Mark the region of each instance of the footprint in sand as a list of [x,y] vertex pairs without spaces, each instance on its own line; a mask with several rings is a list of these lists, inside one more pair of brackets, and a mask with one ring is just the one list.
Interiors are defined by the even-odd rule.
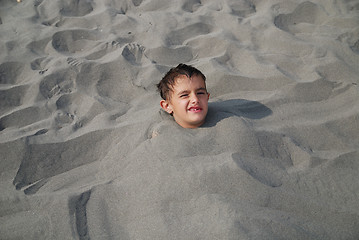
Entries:
[[93,52],[86,56],[85,58],[88,60],[96,60],[101,58],[108,54],[113,52],[119,48],[120,46],[120,42],[114,41],[110,42],[107,42],[96,47]]
[[37,41],[31,41],[28,45],[27,43],[26,48],[30,50],[30,51],[39,55],[46,55],[45,49],[47,45],[51,40],[51,38],[47,37]]
[[84,62],[80,59],[78,59],[70,57],[66,59],[68,60],[67,61],[69,65],[77,67],[78,66]]
[[286,31],[293,34],[299,32],[293,28],[300,23],[305,23],[315,25],[319,25],[325,21],[328,17],[324,10],[317,5],[311,2],[305,2],[298,5],[296,9],[290,14],[281,14],[274,18],[274,22],[275,26],[282,30]]
[[142,0],[132,0],[132,2],[136,7],[140,5],[142,5],[140,4],[144,1]]
[[142,46],[136,43],[131,43],[127,45],[126,45],[122,52],[122,56],[133,65],[136,65],[141,63],[141,61],[145,47]]
[[183,45],[183,42],[187,40],[195,38],[196,36],[203,35],[210,33],[212,31],[212,27],[211,26],[204,23],[196,23],[185,27],[181,29],[175,30],[168,35],[167,39],[167,43],[170,45]]
[[96,46],[92,51],[90,50],[87,51],[91,53],[83,58],[77,58],[69,57],[67,60],[68,64],[75,67],[79,66],[87,60],[96,60],[101,58],[107,55],[107,54],[111,54],[115,51],[120,48],[120,43],[116,41],[112,41],[111,43],[109,42]]
[[59,52],[64,53],[71,53],[84,52],[90,49],[91,49],[98,44],[95,40],[98,40],[98,36],[94,33],[90,31],[84,30],[76,29],[74,30],[67,30],[55,33],[52,38],[52,44],[53,48]]
[[51,60],[51,58],[45,57],[40,57],[42,58],[38,58],[32,61],[30,65],[32,70],[39,70],[39,74],[41,74],[41,75],[48,71],[47,65]]
[[59,18],[59,14],[66,17],[79,17],[87,15],[93,11],[92,1],[82,0],[61,0],[57,1],[47,0],[42,0],[38,1],[35,1],[34,6],[39,14],[40,18],[45,19],[54,18]]
[[178,63],[179,62],[188,62],[192,60],[193,58],[193,54],[191,48],[190,48],[186,46],[184,47],[173,48],[161,47],[146,50],[145,55],[155,63],[163,65],[174,65]]
[[244,0],[240,1],[236,0],[232,0],[228,2],[230,9],[231,9],[233,14],[242,18],[246,17],[256,12],[256,8],[252,1],[248,0]]
[[84,126],[91,121],[97,116],[101,114],[107,110],[105,106],[93,98],[86,95],[82,95],[77,92],[75,93],[62,95],[56,102],[56,107],[59,113],[56,119],[58,125],[63,124],[73,123],[73,129],[75,130],[79,128]]
[[201,1],[199,0],[195,0],[193,1],[186,1],[182,7],[183,10],[189,12],[193,12],[197,11],[197,10],[201,5]]
[[93,11],[93,7],[91,3],[93,1],[74,0],[76,1],[66,1],[62,0],[64,1],[60,1],[60,8],[61,6],[60,14],[64,16],[78,17],[87,15]]
[[46,76],[41,82],[40,85],[40,93],[44,98],[49,99],[56,95],[64,94],[73,92],[75,87],[76,72],[69,69],[64,69],[66,70],[59,71]]
[[23,101],[23,99],[29,88],[29,86],[27,85],[22,85],[24,86],[20,86],[9,88],[11,89],[0,90],[0,115],[1,115],[13,108],[21,105]]
[[24,64],[19,62],[5,62],[0,65],[0,84],[15,84],[21,81],[20,75],[21,75],[24,69]]
[[81,17],[87,15],[93,11],[92,1],[83,0],[73,0],[75,1],[67,0],[61,0],[57,1],[47,0],[39,0],[34,3],[35,9],[43,25],[48,26],[58,26],[63,19],[67,17]]

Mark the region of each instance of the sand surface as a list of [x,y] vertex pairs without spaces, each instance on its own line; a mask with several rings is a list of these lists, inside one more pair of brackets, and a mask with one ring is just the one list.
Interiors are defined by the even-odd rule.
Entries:
[[[359,240],[359,2],[355,0],[175,0],[21,0],[0,0],[0,239],[164,239],[312,239]],[[207,76],[207,86],[211,96],[206,124],[198,129],[181,129],[160,107],[155,85],[170,68],[181,62],[195,66]]]

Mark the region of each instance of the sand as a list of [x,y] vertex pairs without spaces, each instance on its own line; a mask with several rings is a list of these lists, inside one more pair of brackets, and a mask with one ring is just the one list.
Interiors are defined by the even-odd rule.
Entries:
[[[313,0],[309,1],[279,0],[131,0],[0,0],[0,239],[290,239],[359,239],[359,2],[355,0]],[[155,86],[167,71],[179,63],[191,64],[207,75],[207,86],[211,96],[206,124],[197,129],[182,129],[159,106],[160,98]]]

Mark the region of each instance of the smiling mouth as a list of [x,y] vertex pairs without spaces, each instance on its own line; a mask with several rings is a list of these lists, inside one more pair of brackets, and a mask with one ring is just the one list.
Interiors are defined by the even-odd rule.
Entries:
[[198,107],[191,107],[191,109],[190,107],[188,111],[193,112],[195,113],[203,111],[202,110],[202,108]]

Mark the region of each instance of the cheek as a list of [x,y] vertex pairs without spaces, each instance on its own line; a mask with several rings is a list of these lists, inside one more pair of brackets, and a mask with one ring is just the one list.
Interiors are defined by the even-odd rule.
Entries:
[[184,99],[181,99],[177,101],[177,106],[182,108],[187,106],[188,102],[188,101]]
[[173,111],[177,111],[181,109],[182,107],[180,103],[181,102],[176,101],[171,104],[171,108]]

